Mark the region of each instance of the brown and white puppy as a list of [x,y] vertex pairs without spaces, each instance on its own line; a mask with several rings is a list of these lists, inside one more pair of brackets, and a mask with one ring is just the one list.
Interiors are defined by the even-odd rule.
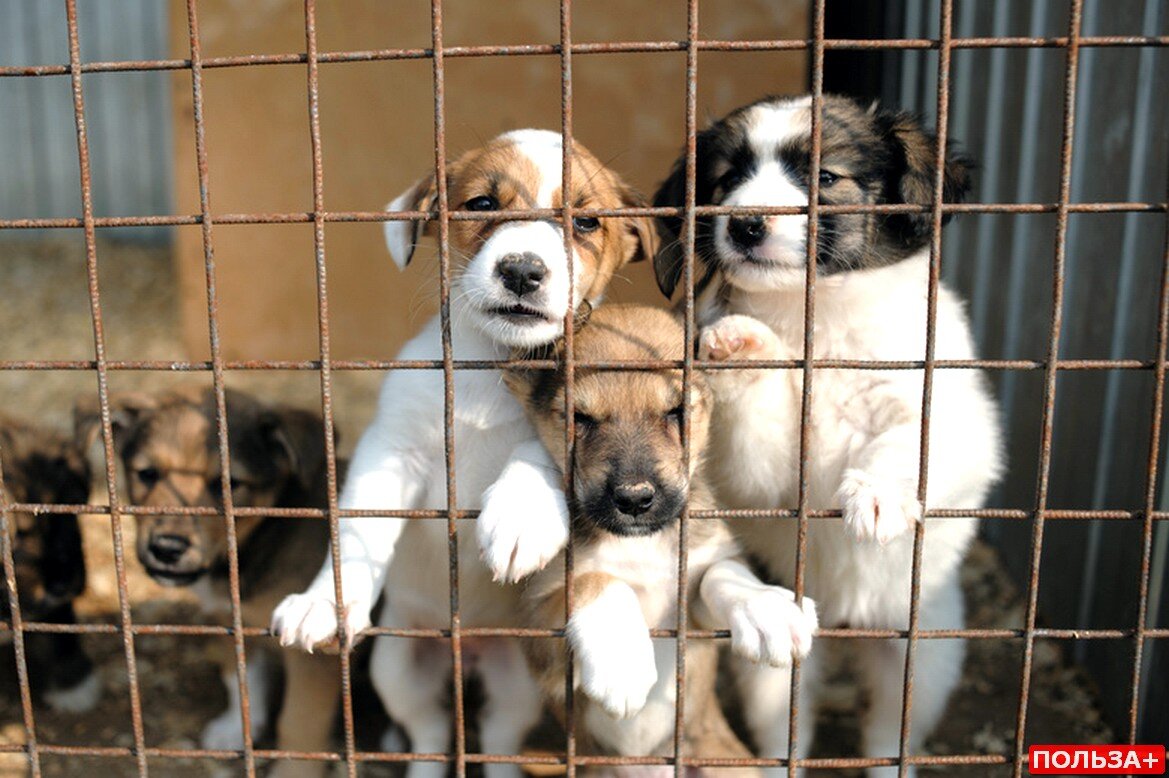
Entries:
[[[75,514],[39,514],[21,511],[10,514],[8,525],[19,605],[24,621],[76,624],[73,602],[85,589],[86,572],[78,521]],[[62,436],[12,418],[0,416],[0,446],[6,502],[69,505],[86,504],[89,493],[89,469],[78,449]],[[98,699],[100,683],[76,633],[31,633],[24,635],[30,676],[43,698],[56,710],[82,712],[91,709]],[[6,589],[0,600],[0,618],[10,619],[9,595]]]
[[[208,614],[225,618],[229,613],[227,526],[222,518],[165,512],[170,507],[224,508],[214,398],[211,390],[116,396],[111,401],[115,447],[123,465],[130,504],[163,508],[158,514],[137,515],[137,555],[149,575],[164,586],[195,586]],[[308,411],[267,404],[241,392],[228,390],[226,398],[233,504],[238,507],[321,507],[325,505],[325,442],[321,417]],[[305,587],[327,551],[327,523],[321,520],[248,515],[235,517],[243,624],[252,627],[266,626],[272,608],[284,596]],[[312,657],[297,651],[281,651],[286,686],[276,731],[278,749],[327,750],[340,686],[335,657]],[[206,749],[242,748],[243,732],[234,656],[225,640],[215,642],[230,702],[228,710],[205,726],[201,742]],[[252,734],[257,739],[265,731],[270,712],[265,702],[270,657],[253,647],[248,662]],[[88,403],[78,405],[75,421],[79,441],[90,442],[98,433],[98,411]],[[275,770],[278,775],[323,775],[322,762],[281,762]]]
[[[840,510],[843,518],[812,522],[807,528],[806,584],[826,625],[904,630],[910,618],[915,527],[924,518],[918,488],[923,418],[929,419],[927,504],[944,509],[979,509],[1003,468],[1000,421],[984,375],[974,369],[936,371],[927,417],[923,417],[923,370],[828,369],[817,370],[812,387],[804,495],[811,510]],[[963,301],[942,283],[930,311],[930,213],[824,213],[818,213],[812,357],[831,360],[920,361],[926,356],[931,315],[937,360],[972,360],[976,355]],[[808,214],[705,216],[698,220],[696,256],[704,267],[699,300],[700,358],[715,360],[798,359],[804,357]],[[818,196],[820,205],[933,205],[935,178],[941,182],[943,201],[959,202],[969,187],[970,163],[958,152],[946,149],[944,170],[937,170],[937,140],[919,121],[903,113],[828,95],[823,102]],[[711,375],[716,397],[711,481],[721,502],[743,509],[795,509],[800,493],[802,372],[798,370],[721,370]],[[810,195],[812,99],[768,97],[734,111],[699,134],[696,163],[698,205],[808,207]],[[978,525],[971,517],[925,519],[919,625],[924,629],[962,629],[964,618],[958,568]],[[905,641],[866,640],[850,647],[871,702],[862,727],[861,753],[876,758],[897,756],[901,748]],[[964,647],[962,640],[930,640],[919,645],[908,749],[916,752],[939,720],[960,677]],[[751,667],[742,674],[746,716],[761,749],[770,756],[788,753],[789,676],[786,671]],[[739,540],[782,583],[796,578],[796,521],[743,521],[734,527]],[[682,205],[685,164],[680,160],[655,197],[656,205]],[[679,280],[681,250],[672,250],[657,257],[659,284],[668,295]],[[818,692],[814,660],[801,672],[806,710],[814,708]],[[807,750],[815,716],[805,713],[798,747]],[[679,237],[679,220],[663,219],[658,226],[670,239]],[[870,767],[869,776],[893,776],[899,767]]]
[[[579,721],[582,739],[604,753],[626,756],[666,755],[671,752],[675,719],[675,640],[650,640],[650,628],[676,628],[678,621],[679,518],[687,502],[694,508],[714,507],[702,474],[712,399],[701,374],[693,376],[688,397],[683,394],[681,370],[639,371],[576,369],[574,389],[575,459],[573,486],[574,611],[564,624],[564,555],[535,575],[524,593],[531,626],[564,627],[578,667],[577,679],[584,694]],[[782,665],[808,652],[816,625],[814,605],[808,598],[798,607],[791,591],[762,584],[742,562],[734,540],[722,520],[692,521],[687,536],[687,583],[691,610],[685,621],[692,626],[731,630],[734,651],[753,660]],[[574,355],[579,360],[608,362],[681,359],[685,332],[675,316],[663,310],[640,306],[608,305],[597,309],[575,338]],[[728,727],[715,696],[717,645],[709,640],[693,640],[687,647],[685,754],[709,759],[750,756]],[[559,465],[564,467],[565,394],[563,370],[508,371],[507,380]],[[530,640],[527,649],[547,697],[564,701],[565,645],[549,640]],[[682,443],[683,412],[689,412],[691,461],[686,464]],[[650,772],[672,773],[674,768],[653,768]]]
[[[444,172],[451,209],[496,213],[493,221],[451,221],[449,231],[452,266],[449,340],[455,360],[503,360],[513,348],[548,344],[561,334],[565,313],[598,302],[611,277],[624,263],[650,257],[656,245],[648,219],[576,217],[567,247],[560,220],[508,218],[509,211],[559,207],[565,200],[580,208],[635,207],[642,200],[584,148],[576,144],[570,194],[561,193],[563,141],[558,133],[523,129],[504,134],[459,157]],[[556,469],[496,370],[459,370],[453,378],[453,463],[458,509],[479,509],[481,497],[506,466],[529,473],[541,489],[534,497],[479,515],[477,528],[485,549],[483,561],[471,521],[458,520],[459,610],[464,627],[495,627],[519,624],[518,592],[492,579],[514,580],[544,564],[563,544],[568,532],[567,512]],[[342,519],[340,545],[343,615],[339,624],[331,559],[304,593],[287,598],[273,614],[272,626],[283,642],[310,649],[346,633],[352,636],[370,624],[371,607],[384,589],[387,599],[377,619],[380,626],[400,628],[449,628],[452,617],[449,590],[450,541],[446,522],[380,517]],[[376,416],[359,443],[341,499],[342,508],[367,510],[444,509],[448,507],[444,375],[434,370],[391,371],[383,386]],[[446,702],[451,671],[451,648],[444,640],[379,637],[372,650],[371,677],[389,714],[406,729],[414,752],[441,753],[450,751],[452,722]],[[486,699],[479,725],[480,744],[485,753],[518,755],[524,736],[541,715],[541,699],[515,639],[462,639],[464,669],[481,677]],[[435,360],[443,357],[443,332],[437,316],[398,355],[405,360]],[[385,227],[386,242],[398,265],[406,265],[424,228],[392,220]],[[428,176],[389,205],[391,211],[433,208],[436,184]],[[409,777],[445,775],[446,765],[435,762],[411,762]],[[493,763],[484,766],[490,776],[519,776],[518,766]]]

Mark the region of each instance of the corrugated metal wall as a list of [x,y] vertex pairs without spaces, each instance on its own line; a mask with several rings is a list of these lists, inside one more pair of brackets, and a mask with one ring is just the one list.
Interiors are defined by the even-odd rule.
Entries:
[[[1053,49],[957,50],[952,57],[951,132],[980,162],[975,198],[983,202],[1052,202],[1057,198],[1065,52]],[[1165,202],[1169,176],[1169,53],[1163,48],[1088,48],[1081,51],[1071,200]],[[1165,214],[1073,214],[1069,221],[1061,358],[1152,359],[1155,345],[1157,295],[1165,250]],[[977,340],[985,357],[1009,359],[1044,359],[1049,331],[1055,216],[1047,215],[963,215],[947,230],[943,276],[969,299]],[[1153,378],[1149,371],[1067,372],[1059,375],[1049,508],[1139,509],[1143,504]],[[1046,526],[1039,596],[1043,624],[1061,628],[1131,628],[1135,625],[1141,545],[1138,522],[1050,522]],[[1009,434],[1010,472],[994,499],[996,506],[1033,508],[1042,400],[1042,374],[1006,371],[994,377]],[[954,36],[1066,35],[1069,0],[959,0],[955,5]],[[1071,650],[1097,677],[1108,717],[1121,735],[1126,735],[1132,653],[1131,641],[1080,641]],[[1164,35],[1169,33],[1169,5],[1160,0],[1086,0],[1083,35]],[[885,99],[934,116],[937,52],[916,52],[886,60]],[[1169,646],[1147,643],[1142,737],[1160,743],[1169,737]],[[1029,523],[986,522],[984,530],[1022,582],[1027,580],[1031,530]],[[935,0],[907,0],[890,18],[892,35],[937,38],[939,5]],[[1165,567],[1169,528],[1161,524],[1157,532],[1150,626],[1166,624]]]
[[[90,74],[83,77],[92,156],[95,213],[100,216],[162,214],[170,212],[172,155],[169,72]],[[68,75],[32,78],[0,78],[0,218],[73,217],[81,215],[80,187],[70,81]],[[157,0],[81,0],[78,4],[81,54],[83,61],[133,60],[165,57],[167,47],[166,4]],[[41,0],[6,0],[0,4],[0,65],[68,64],[69,58],[64,3]],[[164,241],[167,230],[122,230],[119,237]],[[4,239],[37,237],[28,231],[3,231]]]

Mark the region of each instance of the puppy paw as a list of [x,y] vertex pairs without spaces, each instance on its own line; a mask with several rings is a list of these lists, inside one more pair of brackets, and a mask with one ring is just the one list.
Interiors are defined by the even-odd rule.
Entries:
[[527,479],[504,476],[484,492],[483,507],[477,520],[476,527],[482,558],[496,581],[514,583],[543,568],[564,548],[568,540],[569,528],[568,508],[562,490],[549,488],[543,483],[533,484]]
[[[306,593],[287,596],[274,611],[270,628],[283,647],[296,646],[310,653],[316,648],[337,649],[338,623],[335,603],[331,600]],[[353,644],[355,636],[370,625],[371,603],[363,601],[350,601],[343,609],[344,621],[343,628],[349,645]]]
[[801,605],[796,605],[794,593],[781,587],[767,586],[733,606],[729,615],[733,651],[751,661],[778,667],[788,665],[793,657],[805,658],[811,649],[813,632],[819,627],[814,600],[805,596]]
[[704,329],[700,333],[698,353],[700,359],[714,361],[743,360],[764,360],[778,358],[781,346],[777,335],[766,325],[754,318],[742,315],[729,315],[723,317]]
[[632,717],[642,710],[657,679],[657,671],[652,642],[647,632],[641,639],[615,639],[605,646],[599,646],[579,657],[580,686],[584,693],[610,715],[620,719]]
[[209,721],[201,733],[200,741],[202,749],[213,750],[236,751],[243,749],[244,741],[241,720],[235,712],[230,710]]
[[837,494],[846,526],[852,530],[858,540],[873,541],[884,544],[911,530],[922,517],[922,507],[910,485],[897,480],[878,478],[856,469],[850,469],[845,472],[843,480]]
[[573,648],[581,690],[610,715],[617,718],[627,718],[636,714],[645,706],[649,694],[657,680],[657,670],[653,644],[635,593],[625,586],[607,588],[594,600],[575,611],[569,620],[566,630],[569,643]]

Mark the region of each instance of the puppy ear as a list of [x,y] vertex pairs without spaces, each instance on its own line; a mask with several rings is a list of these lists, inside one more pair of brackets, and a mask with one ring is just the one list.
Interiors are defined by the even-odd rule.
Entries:
[[261,411],[256,421],[256,429],[276,461],[280,463],[302,488],[308,490],[318,483],[326,467],[326,452],[323,420],[318,414],[300,409],[282,408]]
[[[684,218],[680,215],[659,217],[655,220],[662,243],[654,258],[654,270],[659,289],[667,299],[671,298],[683,275],[685,248],[683,241]],[[709,167],[712,161],[717,137],[724,131],[724,122],[719,121],[697,134],[695,152],[695,205],[711,204],[713,196]],[[675,162],[669,175],[658,188],[653,201],[654,207],[680,207],[685,205],[686,157],[685,151]],[[699,278],[699,263],[702,259],[698,249],[698,241],[709,227],[709,219],[696,217],[695,279]],[[696,285],[696,289],[709,282],[711,271],[709,267],[700,277],[704,280]]]
[[[933,203],[937,137],[924,129],[919,120],[906,113],[886,113],[877,114],[877,122],[884,127],[890,162],[885,184],[885,195],[887,202],[929,206]],[[942,197],[944,202],[953,203],[962,202],[971,187],[972,160],[948,144],[947,148]],[[931,214],[891,214],[885,221],[885,227],[900,244],[909,249],[916,250],[928,243],[932,222]],[[943,219],[943,224],[950,219],[947,214]]]
[[[651,218],[645,217],[633,217],[628,220],[626,240],[626,262],[638,262],[655,257],[658,244],[658,237]],[[627,185],[621,184],[621,198],[623,207],[636,208],[644,207],[646,203],[645,198],[638,192]]]
[[[426,229],[427,221],[394,220],[383,222],[384,239],[391,256],[400,269],[404,269],[410,262],[417,243]],[[386,212],[430,210],[436,206],[436,190],[434,176],[430,175],[422,179],[385,206]]]
[[[684,254],[680,241],[684,220],[678,216],[655,217],[655,224],[661,240],[658,251],[654,255],[654,272],[659,289],[667,299],[671,298],[682,275]],[[674,164],[668,177],[662,183],[655,194],[653,202],[653,207],[677,207],[684,204],[685,190],[686,156],[682,155]]]
[[[504,369],[504,383],[522,405],[538,404],[547,401],[563,371],[558,368],[532,368],[519,366]],[[565,340],[562,335],[552,342],[545,345],[513,350],[512,359],[537,360],[562,360],[565,349]],[[591,305],[584,305],[578,313],[574,323],[574,331],[579,331],[587,322],[592,310]]]
[[[120,455],[134,430],[151,411],[158,408],[158,397],[143,393],[125,393],[111,396],[109,400],[111,425],[114,437],[115,451]],[[97,397],[86,395],[76,401],[73,413],[74,442],[81,453],[88,454],[101,432],[101,423],[100,404]]]

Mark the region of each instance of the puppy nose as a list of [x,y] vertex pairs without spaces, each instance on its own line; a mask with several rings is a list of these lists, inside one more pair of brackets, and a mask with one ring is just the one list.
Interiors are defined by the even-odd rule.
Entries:
[[742,248],[751,248],[761,243],[766,234],[766,229],[763,216],[742,216],[740,217],[730,217],[728,224],[728,233],[735,244]]
[[521,297],[538,289],[547,274],[547,267],[538,255],[530,252],[508,254],[501,258],[497,264],[496,271],[506,289]]
[[649,510],[655,500],[655,488],[648,480],[630,484],[618,484],[613,491],[614,503],[622,513],[632,516],[637,516]]
[[190,541],[186,536],[170,534],[155,535],[150,539],[149,550],[152,556],[159,562],[165,564],[172,564],[178,561],[191,545]]

